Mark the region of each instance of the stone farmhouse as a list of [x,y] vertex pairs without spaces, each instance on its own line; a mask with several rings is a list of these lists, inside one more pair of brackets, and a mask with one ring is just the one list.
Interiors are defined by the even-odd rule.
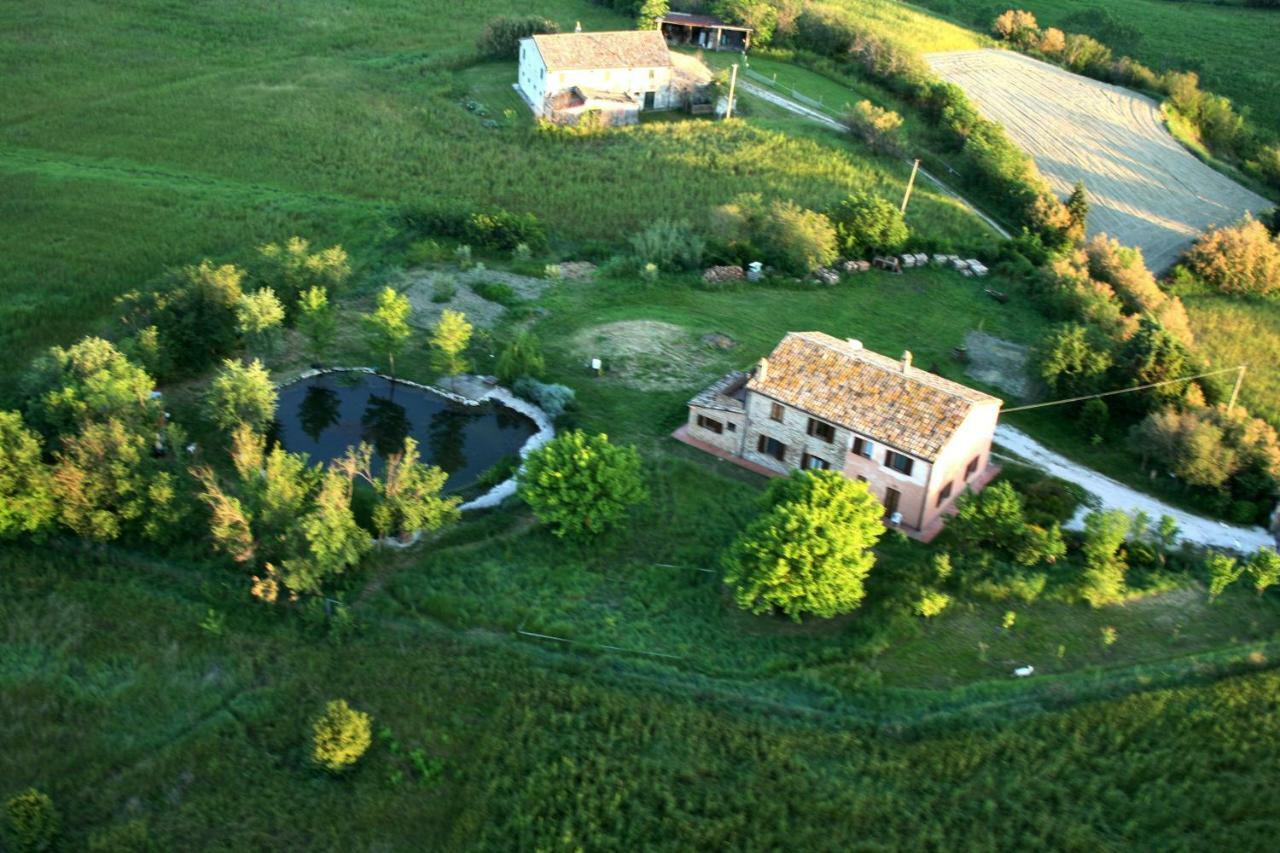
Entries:
[[597,115],[604,124],[612,125],[637,124],[641,110],[669,109],[680,105],[681,95],[676,84],[672,55],[662,34],[655,30],[642,31],[584,32],[535,35],[520,41],[517,89],[528,103],[536,116],[559,123],[576,124],[587,112]]
[[677,431],[677,438],[761,473],[784,474],[797,468],[836,470],[864,482],[884,505],[888,522],[919,538],[933,538],[958,494],[983,487],[998,470],[990,464],[991,445],[1002,400],[912,366],[909,351],[898,360],[869,351],[857,340],[844,340],[819,332],[792,332],[750,372],[734,372],[722,378],[690,401],[687,424]]

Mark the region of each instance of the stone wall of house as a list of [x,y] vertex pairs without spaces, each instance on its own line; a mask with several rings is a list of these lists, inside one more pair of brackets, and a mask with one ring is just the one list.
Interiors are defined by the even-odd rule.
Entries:
[[[833,443],[808,434],[809,414],[782,403],[783,415],[781,422],[774,420],[770,414],[775,400],[756,393],[748,392],[746,404],[748,431],[742,454],[744,458],[773,470],[784,472],[801,466],[805,453],[827,462],[832,470],[842,470],[854,435],[848,430],[834,425],[835,435]],[[772,456],[758,451],[758,439],[761,434],[774,438],[786,445],[785,457],[781,462]]]
[[[691,405],[688,420],[688,434],[693,438],[735,455],[740,455],[743,437],[747,430],[745,413],[737,413]],[[723,423],[723,430],[719,433],[698,424],[699,415]]]

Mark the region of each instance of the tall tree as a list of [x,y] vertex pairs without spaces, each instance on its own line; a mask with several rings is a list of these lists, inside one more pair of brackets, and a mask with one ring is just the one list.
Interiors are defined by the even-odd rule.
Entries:
[[339,245],[313,251],[308,240],[295,236],[282,243],[270,243],[259,248],[262,268],[259,273],[260,277],[273,288],[284,304],[291,307],[296,305],[300,293],[313,287],[321,287],[331,293],[338,293],[352,273],[348,253]]
[[243,295],[236,309],[239,330],[251,347],[267,354],[274,352],[276,340],[285,317],[284,307],[272,289],[268,287]]
[[1078,180],[1075,185],[1066,203],[1071,223],[1068,234],[1072,241],[1078,243],[1083,242],[1086,234],[1089,205],[1088,197],[1083,180]]
[[224,362],[223,369],[213,381],[206,395],[206,404],[211,419],[224,430],[230,430],[242,423],[250,425],[256,432],[263,432],[274,418],[277,401],[277,393],[268,373],[259,360],[255,359],[248,365],[229,359]]
[[1130,519],[1121,511],[1114,510],[1103,512],[1091,512],[1085,518],[1085,525],[1083,551],[1085,566],[1082,582],[1082,597],[1094,608],[1121,602],[1126,592],[1125,576],[1128,566],[1119,552],[1132,525]]
[[25,382],[31,424],[50,438],[73,433],[86,423],[116,419],[132,430],[145,431],[153,430],[162,418],[161,406],[154,398],[155,382],[142,368],[132,362],[111,343],[101,338],[87,337],[68,348],[55,347],[34,365]]
[[870,494],[865,483],[851,480],[834,471],[796,471],[787,479],[774,480],[765,495],[766,510],[746,528],[724,555],[725,581],[733,589],[738,606],[757,614],[779,611],[798,621],[807,614],[827,618],[858,608],[865,595],[864,581],[876,562],[872,548],[884,532],[882,505]]
[[455,376],[463,372],[469,367],[463,354],[470,342],[473,329],[463,313],[446,308],[434,328],[429,342],[436,354],[438,366],[446,376]]
[[323,287],[316,286],[304,290],[299,297],[297,308],[297,327],[306,337],[309,343],[311,356],[318,361],[326,358],[332,346],[336,331],[336,313],[328,298],[328,291]]
[[1036,348],[1034,358],[1038,374],[1055,394],[1070,395],[1088,394],[1098,390],[1101,382],[1113,361],[1102,343],[1095,340],[1091,327],[1069,322],[1048,332]]
[[363,318],[368,336],[369,346],[388,359],[391,376],[396,376],[395,361],[396,355],[403,351],[411,335],[411,330],[408,323],[412,310],[411,304],[407,297],[398,293],[392,287],[386,287],[379,293],[375,310]]
[[669,11],[669,0],[641,0],[637,14],[636,27],[641,30],[655,30],[659,28],[659,22]]
[[50,470],[43,464],[41,440],[38,434],[25,426],[19,412],[0,411],[0,541],[23,534],[36,534],[43,530],[54,518],[56,511]]

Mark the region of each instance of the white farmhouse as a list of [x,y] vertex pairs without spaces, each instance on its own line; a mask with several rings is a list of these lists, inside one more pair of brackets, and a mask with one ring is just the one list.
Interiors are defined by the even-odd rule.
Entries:
[[537,116],[561,123],[576,123],[584,113],[595,112],[607,124],[635,124],[640,110],[667,109],[678,106],[680,95],[674,83],[673,62],[665,38],[656,30],[533,35],[521,40],[517,88]]

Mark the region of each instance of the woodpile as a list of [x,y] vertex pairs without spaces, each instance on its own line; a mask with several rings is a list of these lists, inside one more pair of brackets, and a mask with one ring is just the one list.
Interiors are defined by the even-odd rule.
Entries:
[[890,256],[883,257],[878,256],[873,259],[873,265],[877,268],[895,273],[900,274],[902,270],[901,262],[898,258]]
[[813,272],[813,279],[818,282],[830,286],[838,284],[840,280],[840,275],[836,270],[829,268],[821,268]]
[[871,269],[871,263],[864,260],[846,260],[841,263],[840,267],[843,272],[847,274],[859,274],[867,272]]
[[705,270],[702,277],[705,282],[711,284],[721,284],[730,282],[741,281],[745,279],[745,272],[741,266],[733,265],[714,266]]

